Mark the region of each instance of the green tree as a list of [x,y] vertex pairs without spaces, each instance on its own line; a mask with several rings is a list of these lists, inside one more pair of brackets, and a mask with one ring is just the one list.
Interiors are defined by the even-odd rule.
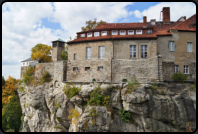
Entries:
[[5,132],[8,131],[14,130],[14,132],[19,132],[19,130],[21,123],[22,110],[21,107],[18,96],[16,94],[11,98],[10,103],[9,103],[3,107],[2,112],[2,128]]
[[31,56],[31,60],[38,60],[39,63],[45,62],[49,62],[51,61],[50,54],[51,56],[51,52],[50,51],[52,50],[51,46],[50,46],[43,44],[37,44],[36,46],[31,49],[31,53],[32,51]]
[[[60,55],[62,59],[67,61],[68,59],[68,44],[62,52],[62,54],[60,54]],[[71,38],[71,37],[70,36],[70,38]]]
[[92,20],[86,21],[86,26],[85,27],[81,27],[81,30],[84,31],[90,30],[95,28],[101,25],[101,24],[105,24],[106,22],[101,20],[98,22],[97,23],[95,18],[93,22]]

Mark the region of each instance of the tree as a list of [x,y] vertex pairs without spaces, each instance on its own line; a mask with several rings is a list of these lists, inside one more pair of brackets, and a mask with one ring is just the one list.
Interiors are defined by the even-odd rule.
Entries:
[[86,26],[85,27],[81,27],[81,30],[84,31],[90,30],[95,28],[101,25],[101,24],[105,24],[107,22],[100,20],[100,22],[96,22],[96,19],[93,20],[95,21],[88,20],[90,21],[86,21]]
[[5,84],[5,80],[3,75],[2,77],[2,86],[6,85]]
[[51,54],[50,50],[52,50],[51,46],[50,46],[43,44],[38,44],[30,50],[32,51],[31,55],[31,60],[38,60],[39,63],[46,62],[50,62],[51,60],[50,56]]
[[[64,50],[63,50],[61,55],[60,53],[60,56],[62,59],[67,61],[68,59],[68,46],[66,46]],[[71,37],[70,36],[70,38],[71,38]]]

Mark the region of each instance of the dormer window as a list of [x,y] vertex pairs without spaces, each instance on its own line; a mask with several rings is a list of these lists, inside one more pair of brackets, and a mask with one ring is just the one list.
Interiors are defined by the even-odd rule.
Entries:
[[90,32],[91,33],[87,33],[87,37],[92,37],[92,33]]
[[120,35],[126,35],[126,31],[125,30],[121,30],[120,33]]
[[136,34],[142,34],[142,30],[136,30]]
[[155,19],[151,19],[151,25],[155,25],[156,21]]
[[102,31],[101,34],[102,36],[106,36],[107,35],[107,31]]
[[94,37],[97,36],[99,36],[99,32],[94,32]]
[[147,30],[147,34],[152,34],[152,30]]
[[85,34],[81,34],[81,37],[85,37]]
[[112,35],[117,35],[118,33],[118,31],[117,30],[113,30],[112,33]]
[[134,30],[128,30],[128,35],[134,35]]

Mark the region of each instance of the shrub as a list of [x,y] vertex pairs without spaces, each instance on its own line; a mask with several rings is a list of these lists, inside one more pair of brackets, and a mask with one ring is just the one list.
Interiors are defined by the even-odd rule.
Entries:
[[104,96],[100,94],[100,90],[103,90],[99,87],[101,86],[96,87],[91,93],[90,95],[90,99],[91,100],[87,101],[88,105],[92,104],[93,105],[97,105],[95,106],[102,105],[107,106],[109,102],[109,98],[111,98],[109,96],[105,97]]
[[93,77],[92,82],[96,81],[95,77],[94,79]]
[[23,86],[19,88],[21,93],[22,92],[24,91],[24,86]]
[[126,89],[125,94],[129,93],[130,95],[134,89],[138,87],[139,87],[140,84],[139,84],[138,80],[134,77],[132,77],[130,82],[128,82],[127,91]]
[[68,84],[66,84],[63,89],[64,93],[68,96],[67,97],[71,98],[80,92],[81,88],[78,88],[74,86],[73,87],[69,87]]
[[122,79],[122,82],[127,82],[127,79]]
[[119,114],[121,118],[125,123],[128,122],[129,122],[130,117],[131,119],[131,115],[128,111],[127,113],[124,109],[120,110],[119,109]]
[[79,112],[77,109],[72,109],[69,111],[70,115],[68,116],[68,120],[69,119],[73,121],[69,121],[69,123],[76,124],[75,132],[76,131],[77,131],[78,126],[78,122],[77,121],[79,118],[80,113]]
[[172,75],[171,79],[181,82],[184,82],[187,78],[188,77],[180,72],[176,72],[176,73]]
[[41,79],[43,82],[50,82],[51,79],[50,78],[51,76],[48,71],[46,71],[42,74]]
[[34,67],[30,66],[28,68],[23,75],[23,79],[24,83],[29,84],[31,81],[33,77],[31,74],[34,72]]
[[192,86],[194,92],[196,92],[196,82],[194,82],[194,84]]

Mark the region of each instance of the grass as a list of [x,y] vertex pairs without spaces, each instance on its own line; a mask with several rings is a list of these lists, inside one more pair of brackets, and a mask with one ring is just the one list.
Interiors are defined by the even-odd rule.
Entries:
[[127,91],[126,89],[125,94],[131,94],[133,90],[140,86],[139,82],[138,81],[135,77],[132,77],[130,82],[128,82]]
[[69,87],[68,84],[68,82],[63,88],[64,93],[68,96],[67,97],[71,98],[76,95],[81,91],[81,88],[78,88],[74,86],[73,87]]

